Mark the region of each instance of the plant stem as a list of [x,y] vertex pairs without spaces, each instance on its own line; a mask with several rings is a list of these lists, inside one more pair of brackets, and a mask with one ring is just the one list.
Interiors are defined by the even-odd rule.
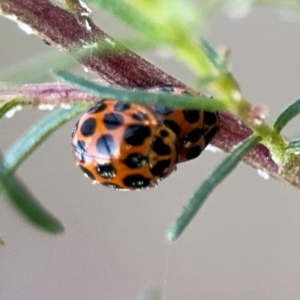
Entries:
[[[74,55],[76,59],[90,70],[96,73],[102,82],[128,88],[146,88],[162,84],[170,84],[181,87],[187,87],[183,83],[159,69],[137,55],[124,48],[119,54],[107,55],[101,55],[95,47],[100,40],[114,46],[116,41],[100,29],[87,17],[88,24],[82,23],[74,15],[46,0],[0,0],[0,14],[6,17],[15,16],[17,22],[22,22],[30,25],[36,34],[51,45]],[[283,179],[293,185],[300,187],[300,170],[291,164],[284,172],[280,172],[279,166],[274,160],[269,150],[264,145],[258,145],[244,158],[245,162],[254,167],[268,172],[272,177]],[[211,144],[222,149],[227,152],[254,132],[233,115],[227,112],[220,112],[221,128],[212,141]],[[221,78],[215,89],[224,91],[224,87],[228,87],[227,96],[233,97],[240,105],[231,108],[231,111],[239,110],[246,113],[242,120],[247,124],[247,111],[249,111],[236,89],[234,94],[230,92],[236,83],[230,79],[230,75]],[[264,138],[264,143],[271,147],[271,142],[275,140],[278,145],[278,152],[283,150],[285,142],[267,128],[264,124],[262,127],[254,128],[256,132],[263,136],[270,133],[270,143]],[[90,55],[83,57],[76,57],[76,50],[83,47],[90,48]],[[61,101],[68,103],[69,99],[67,94]],[[53,93],[58,95],[59,91],[54,89]],[[281,157],[277,153],[275,157]]]

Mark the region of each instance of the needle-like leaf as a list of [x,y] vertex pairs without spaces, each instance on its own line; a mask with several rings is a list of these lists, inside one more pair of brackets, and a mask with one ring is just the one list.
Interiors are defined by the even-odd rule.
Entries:
[[198,97],[187,95],[177,95],[169,93],[154,93],[143,90],[118,88],[110,86],[103,85],[69,73],[65,71],[55,71],[54,76],[61,81],[82,89],[99,96],[104,97],[109,97],[126,102],[132,102],[151,105],[152,104],[158,104],[166,106],[170,106],[179,107],[187,109],[200,109],[213,111],[225,109],[226,107],[225,103],[221,100],[200,96]]
[[296,116],[300,113],[300,99],[297,99],[297,100],[284,109],[283,111],[278,117],[275,121],[274,125],[274,129],[279,133],[286,125],[289,122]]
[[34,225],[50,233],[59,233],[63,231],[63,227],[61,223],[44,208],[36,199],[32,194],[18,178],[13,174],[9,174],[6,169],[3,161],[1,156],[0,159],[0,191],[6,194],[7,198],[14,207],[16,207],[23,217],[24,217]]
[[55,110],[47,115],[27,131],[7,152],[5,156],[5,165],[9,173],[15,170],[22,161],[39,145],[53,132],[59,127],[66,122],[79,113],[83,111],[87,108],[87,104],[77,104],[69,109],[65,109],[60,107]]
[[233,171],[238,164],[242,159],[245,154],[258,144],[261,138],[259,136],[253,135],[238,145],[215,169],[207,179],[203,182],[199,188],[194,194],[187,205],[182,213],[176,220],[169,230],[167,234],[168,240],[173,241],[177,239],[188,225],[196,214],[205,201],[209,195],[217,186],[221,181],[227,177],[229,173]]
[[200,39],[200,44],[202,48],[207,55],[207,56],[210,60],[220,71],[224,71],[226,66],[227,62],[225,58],[220,56],[211,46],[208,42],[207,40],[202,37]]
[[19,105],[25,104],[26,102],[24,100],[20,99],[15,99],[11,101],[9,101],[7,102],[0,107],[0,119],[9,111],[15,107]]

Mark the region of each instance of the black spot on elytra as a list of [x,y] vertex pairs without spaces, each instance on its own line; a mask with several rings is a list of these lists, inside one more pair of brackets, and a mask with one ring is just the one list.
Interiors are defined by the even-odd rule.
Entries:
[[103,185],[110,188],[118,190],[124,189],[116,184],[114,184],[109,182],[105,182],[101,184]]
[[157,137],[154,142],[152,147],[153,151],[157,153],[157,154],[162,156],[165,155],[169,155],[171,152],[171,148],[163,142],[163,139],[159,137]]
[[203,130],[204,129],[196,128],[194,129],[186,136],[184,140],[188,142],[194,143],[200,140],[204,133]]
[[120,114],[112,113],[108,113],[107,115],[106,113],[103,119],[103,123],[105,127],[109,130],[113,130],[118,128],[123,124],[124,120],[123,116]]
[[124,161],[124,162],[129,168],[133,169],[141,167],[147,164],[148,164],[148,158],[138,153],[133,153],[129,155],[128,155]]
[[184,119],[188,122],[192,124],[198,122],[200,118],[200,112],[196,110],[184,110],[183,112],[184,116]]
[[93,114],[101,112],[105,110],[107,106],[104,102],[104,99],[103,99],[99,101],[95,104],[95,105],[88,109],[87,113],[89,114]]
[[124,134],[124,139],[129,145],[136,146],[143,144],[144,140],[150,136],[151,132],[149,127],[144,125],[131,125],[127,127]]
[[79,166],[84,173],[85,174],[90,178],[90,179],[95,180],[95,177],[94,176],[89,170],[84,167],[79,165]]
[[196,146],[192,148],[187,152],[186,157],[189,160],[193,159],[200,155],[202,151],[202,148],[200,146]]
[[162,160],[157,162],[153,168],[151,168],[151,173],[155,176],[159,177],[163,175],[164,174],[164,170],[169,167],[171,163],[171,159],[165,159],[167,160]]
[[130,175],[126,176],[123,180],[124,185],[130,188],[133,188],[140,189],[148,187],[150,185],[151,179],[149,178],[144,177],[143,175],[137,174],[135,175]]
[[165,120],[164,123],[164,125],[172,130],[175,134],[177,137],[180,133],[180,129],[179,125],[175,122],[170,120]]
[[140,111],[139,111],[131,116],[133,117],[132,118],[137,121],[143,121],[148,120],[148,118],[147,114],[144,113]]
[[204,124],[211,126],[216,124],[217,122],[217,114],[212,112],[204,112]]
[[117,148],[117,146],[112,135],[108,134],[104,134],[106,135],[103,135],[99,138],[98,139],[96,143],[96,148],[98,153],[104,156],[111,156],[116,152]]
[[97,125],[96,119],[91,117],[91,118],[86,119],[83,123],[80,128],[80,131],[83,136],[89,136],[93,135],[96,129]]
[[96,167],[96,170],[97,172],[102,178],[107,179],[111,179],[115,177],[116,173],[116,171],[112,165],[108,164],[102,165],[98,164]]
[[114,106],[114,110],[118,112],[122,112],[127,110],[130,109],[131,106],[130,103],[121,102],[117,102]]
[[160,131],[160,133],[161,137],[165,137],[169,136],[169,132],[167,130],[163,129]]
[[85,142],[80,140],[79,139],[75,145],[73,145],[73,147],[75,156],[79,161],[83,163],[85,162],[86,146]]
[[73,139],[77,130],[79,121],[78,120],[72,130],[71,134],[71,138]]

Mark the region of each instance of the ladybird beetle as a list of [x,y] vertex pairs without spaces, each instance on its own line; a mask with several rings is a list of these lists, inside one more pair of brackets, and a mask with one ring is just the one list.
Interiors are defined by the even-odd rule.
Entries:
[[[72,132],[72,148],[77,164],[87,176],[93,180],[111,188],[123,190],[137,190],[155,186],[160,181],[172,173],[176,168],[176,164],[195,158],[200,155],[219,127],[219,117],[217,112],[205,112],[197,110],[186,110],[156,105],[152,106],[121,102],[111,99],[102,99],[89,109],[76,124]],[[187,93],[187,90],[169,85],[164,85],[148,90],[152,92],[170,92],[178,94]]]
[[[193,159],[199,156],[201,153],[209,143],[219,128],[220,126],[219,114],[216,112],[212,112],[197,110],[186,110],[178,108],[167,107],[163,107],[157,104],[154,108],[156,113],[163,116],[165,126],[167,126],[174,131],[178,139],[178,163]],[[186,89],[181,88],[170,85],[162,85],[149,90],[152,91],[158,91],[179,94],[198,95],[191,91],[191,92]]]

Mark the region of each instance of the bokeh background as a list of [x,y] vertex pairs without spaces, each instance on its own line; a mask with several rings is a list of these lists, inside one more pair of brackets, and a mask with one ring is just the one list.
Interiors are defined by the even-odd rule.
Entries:
[[[242,164],[215,190],[200,212],[179,240],[170,244],[165,240],[165,232],[199,184],[225,155],[206,151],[196,160],[180,165],[177,172],[164,181],[156,188],[140,192],[118,192],[91,183],[75,165],[70,149],[70,133],[75,120],[71,120],[53,135],[18,168],[18,174],[31,189],[41,202],[63,222],[66,229],[62,235],[54,236],[43,233],[24,222],[0,194],[0,233],[6,244],[0,247],[0,299],[7,300],[99,299],[112,300],[119,299],[134,300],[144,290],[152,286],[162,287],[164,300],[225,299],[295,300],[300,298],[300,191],[274,179],[264,180],[254,169]],[[257,8],[252,10],[243,18],[233,18],[228,11],[221,11],[213,17],[207,27],[206,36],[209,42],[216,47],[228,47],[231,52],[233,72],[247,98],[254,103],[264,103],[271,107],[268,121],[272,122],[285,106],[300,95],[300,19],[292,13],[268,8]],[[27,59],[36,58],[36,69],[46,60],[42,55],[49,57],[58,55],[58,51],[48,46],[35,36],[26,34],[10,21],[0,18],[0,52],[1,80],[5,81],[5,71],[8,75],[12,66],[18,66]],[[11,119],[2,119],[0,127],[0,148],[4,151],[30,126],[46,113],[35,108],[25,108]],[[162,51],[141,53],[142,55],[163,69],[187,83],[193,83],[193,75]],[[95,15],[96,23],[114,37],[121,37],[128,33],[127,28],[105,13]],[[291,137],[300,136],[299,119],[295,119],[285,130],[285,134]],[[46,68],[40,72],[42,81],[51,79]],[[31,66],[28,70],[28,79],[35,69]]]

